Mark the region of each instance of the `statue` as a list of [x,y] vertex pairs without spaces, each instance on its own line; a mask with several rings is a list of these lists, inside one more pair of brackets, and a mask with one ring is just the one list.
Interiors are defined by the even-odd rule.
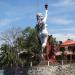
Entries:
[[48,5],[46,3],[45,8],[45,15],[44,17],[42,13],[38,13],[36,16],[37,20],[36,29],[38,33],[38,37],[40,40],[42,47],[42,58],[43,56],[43,51],[47,43],[48,35],[47,24],[46,24],[48,12]]

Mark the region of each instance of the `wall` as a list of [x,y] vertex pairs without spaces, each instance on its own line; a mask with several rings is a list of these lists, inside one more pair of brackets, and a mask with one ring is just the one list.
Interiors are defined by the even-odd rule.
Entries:
[[3,75],[3,70],[0,70],[0,75]]
[[[69,63],[68,65],[54,65],[54,66],[52,65],[51,66],[24,67],[24,68],[16,68],[16,69],[15,68],[14,69],[10,69],[7,71],[8,73],[4,73],[4,75],[75,75],[75,64],[72,64],[70,65]],[[10,70],[10,71],[9,71]],[[12,72],[11,71],[12,71]],[[14,72],[15,71],[15,72]],[[12,73],[12,74],[11,74]]]

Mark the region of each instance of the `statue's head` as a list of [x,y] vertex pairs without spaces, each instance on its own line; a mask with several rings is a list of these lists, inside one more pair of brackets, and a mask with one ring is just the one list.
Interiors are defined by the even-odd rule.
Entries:
[[42,13],[38,13],[37,16],[36,14],[37,20],[43,20],[44,17]]

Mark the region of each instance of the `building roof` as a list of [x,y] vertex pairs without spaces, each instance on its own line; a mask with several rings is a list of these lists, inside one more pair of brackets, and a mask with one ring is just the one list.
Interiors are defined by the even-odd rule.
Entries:
[[65,41],[61,44],[61,48],[63,46],[68,46],[75,45],[75,41],[69,39]]

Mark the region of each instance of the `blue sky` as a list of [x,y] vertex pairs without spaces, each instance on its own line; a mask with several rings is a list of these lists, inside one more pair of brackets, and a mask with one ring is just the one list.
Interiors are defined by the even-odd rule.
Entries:
[[35,27],[36,23],[36,14],[39,12],[45,13],[44,9],[44,5],[46,2],[47,1],[48,5],[49,5],[48,12],[48,17],[47,21],[49,34],[54,36],[54,38],[55,36],[57,40],[63,40],[61,41],[68,39],[68,38],[71,39],[75,40],[75,0],[6,0],[0,0],[0,32],[4,31],[10,28],[11,27],[20,27],[24,28],[28,26]]

